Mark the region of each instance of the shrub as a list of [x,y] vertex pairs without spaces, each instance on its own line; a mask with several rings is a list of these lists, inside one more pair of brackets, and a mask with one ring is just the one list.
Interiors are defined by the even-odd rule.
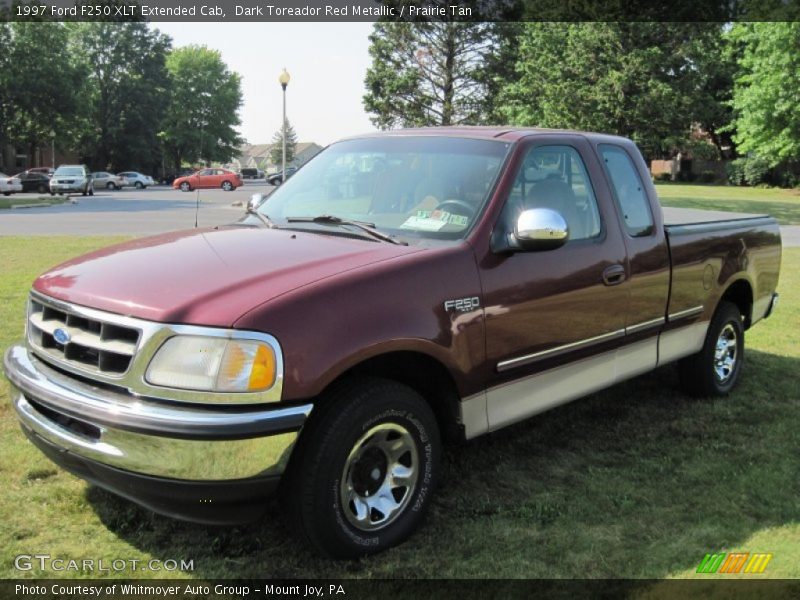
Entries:
[[703,183],[712,183],[716,181],[717,177],[716,173],[712,170],[705,170],[700,173],[699,177],[699,181]]
[[666,172],[662,172],[657,174],[653,176],[654,181],[659,182],[668,182],[672,180],[672,177],[670,173]]

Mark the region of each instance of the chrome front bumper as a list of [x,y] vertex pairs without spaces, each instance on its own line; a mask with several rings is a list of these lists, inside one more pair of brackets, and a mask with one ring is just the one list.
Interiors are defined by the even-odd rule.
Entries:
[[18,345],[7,350],[4,359],[5,373],[11,384],[11,400],[23,428],[62,452],[119,469],[142,475],[197,482],[219,482],[280,475],[284,471],[299,431],[312,408],[311,404],[290,406],[258,407],[194,405],[151,401],[105,387],[93,386],[62,374],[31,355],[26,347]]

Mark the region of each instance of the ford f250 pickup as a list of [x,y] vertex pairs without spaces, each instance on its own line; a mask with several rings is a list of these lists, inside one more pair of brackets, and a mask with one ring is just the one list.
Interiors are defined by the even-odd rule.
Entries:
[[464,127],[396,131],[349,139],[331,145],[236,224],[133,240],[67,262],[38,277],[29,296],[25,343],[9,348],[3,359],[16,412],[27,437],[57,464],[85,479],[162,514],[212,524],[244,522],[263,515],[268,494],[278,491],[299,532],[317,551],[341,558],[373,553],[401,542],[418,527],[439,479],[442,442],[473,438],[676,360],[684,390],[704,397],[728,394],[741,375],[746,330],[772,312],[782,250],[778,225],[766,216],[666,223],[644,160],[631,140],[607,135],[551,130]]

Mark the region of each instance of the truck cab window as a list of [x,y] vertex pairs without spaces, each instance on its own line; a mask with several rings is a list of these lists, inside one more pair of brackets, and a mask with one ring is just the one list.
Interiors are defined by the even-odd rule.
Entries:
[[513,190],[506,205],[504,215],[505,223],[510,225],[521,211],[536,208],[547,208],[557,211],[565,220],[569,228],[569,241],[595,238],[601,233],[601,223],[597,203],[583,162],[579,154],[574,148],[567,146],[542,146],[533,148],[529,151],[517,176]]
[[599,148],[606,171],[608,175],[617,204],[622,215],[625,228],[632,237],[648,236],[653,232],[654,222],[642,181],[632,161],[623,148],[612,145],[602,144]]

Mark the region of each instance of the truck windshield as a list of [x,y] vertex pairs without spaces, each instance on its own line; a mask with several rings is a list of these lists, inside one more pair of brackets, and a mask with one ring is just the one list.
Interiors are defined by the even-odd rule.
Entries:
[[313,221],[314,217],[323,216],[374,224],[375,228],[394,236],[457,240],[464,237],[481,212],[510,146],[509,143],[492,140],[423,136],[388,136],[344,141],[334,144],[322,152],[271,195],[258,210],[280,226],[319,230],[327,227]]

